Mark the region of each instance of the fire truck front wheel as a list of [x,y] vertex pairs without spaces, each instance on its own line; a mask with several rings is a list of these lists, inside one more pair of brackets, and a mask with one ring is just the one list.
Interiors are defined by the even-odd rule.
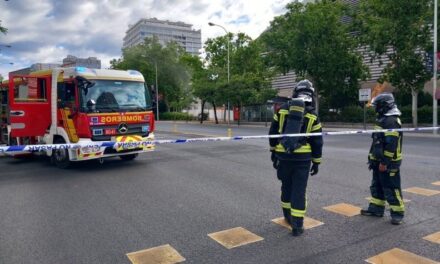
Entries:
[[129,155],[124,155],[118,156],[123,160],[129,161],[131,160],[135,160],[133,159],[137,158],[138,154],[127,154]]
[[[71,164],[69,157],[69,154],[67,149],[57,149],[59,150],[54,150],[52,153],[52,160],[55,165],[59,168],[64,169],[68,168]],[[54,139],[54,144],[62,144],[66,143],[64,139],[58,137]]]

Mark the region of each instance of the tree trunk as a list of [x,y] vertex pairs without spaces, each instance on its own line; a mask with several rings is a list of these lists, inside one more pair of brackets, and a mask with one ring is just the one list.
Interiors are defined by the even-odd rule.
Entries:
[[204,117],[204,112],[205,100],[202,100],[201,111],[200,123],[202,124],[203,122],[203,118],[204,120],[203,115]]
[[215,123],[218,124],[219,122],[218,121],[216,109],[216,105],[213,101],[212,105],[213,104],[214,115],[215,119]]
[[223,116],[223,121],[226,122],[226,104],[224,104],[224,105],[223,109],[224,107]]
[[418,91],[412,90],[412,117],[413,127],[417,127],[418,125],[418,116],[417,112],[418,98]]

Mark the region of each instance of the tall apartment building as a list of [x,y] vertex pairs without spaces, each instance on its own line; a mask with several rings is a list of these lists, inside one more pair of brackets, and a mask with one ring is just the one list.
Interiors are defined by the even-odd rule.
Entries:
[[141,43],[142,43],[145,38],[156,36],[163,45],[171,41],[178,43],[181,46],[189,53],[195,55],[199,55],[202,47],[201,36],[201,30],[196,30],[192,29],[192,25],[181,22],[173,22],[166,20],[160,20],[156,18],[150,18],[148,19],[140,19],[135,25],[130,25],[123,40],[123,48],[132,47]]

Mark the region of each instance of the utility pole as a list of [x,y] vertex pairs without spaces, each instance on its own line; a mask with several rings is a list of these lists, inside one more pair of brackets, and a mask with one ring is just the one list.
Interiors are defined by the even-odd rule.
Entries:
[[[229,33],[223,26],[210,22],[207,24],[210,26],[217,26],[221,28],[225,31],[226,35],[227,45],[227,74],[228,86],[230,82],[230,53],[229,55],[230,46]],[[228,126],[230,126],[230,103],[228,98],[227,103],[227,112],[228,116],[227,121]]]
[[159,121],[159,102],[158,85],[158,73],[157,66],[157,62],[155,59],[155,78],[156,94],[156,107],[157,121]]
[[[438,108],[436,95],[437,91],[437,73],[438,67],[437,62],[438,64],[437,53],[437,16],[438,0],[434,0],[434,47],[433,62],[434,66],[433,83],[433,126],[436,127],[438,126],[438,114],[437,116]],[[438,130],[436,129],[432,132],[436,135],[438,134]]]

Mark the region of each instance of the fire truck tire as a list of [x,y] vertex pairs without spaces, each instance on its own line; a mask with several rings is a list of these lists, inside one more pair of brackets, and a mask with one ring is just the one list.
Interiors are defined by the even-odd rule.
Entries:
[[[69,158],[69,154],[67,149],[60,149],[58,150],[54,150],[52,153],[52,160],[55,165],[59,168],[63,169],[67,169],[71,164],[71,162]],[[54,139],[54,144],[61,144],[66,143],[64,139],[59,137],[58,137]]]
[[119,156],[122,160],[129,161],[136,159],[138,156],[138,154],[130,154],[126,155],[123,155]]

